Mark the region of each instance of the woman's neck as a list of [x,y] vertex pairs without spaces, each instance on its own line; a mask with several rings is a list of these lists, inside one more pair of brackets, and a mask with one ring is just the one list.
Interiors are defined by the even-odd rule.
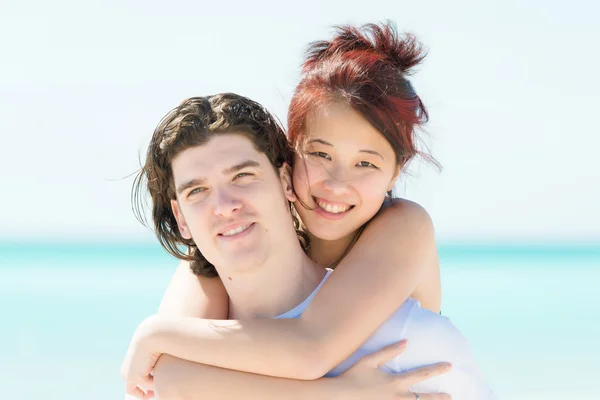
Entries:
[[327,267],[334,268],[340,260],[344,257],[348,250],[355,240],[356,236],[358,235],[358,231],[339,239],[333,240],[326,240],[318,238],[309,233],[310,241],[310,246],[308,250],[308,254],[311,259],[318,264]]

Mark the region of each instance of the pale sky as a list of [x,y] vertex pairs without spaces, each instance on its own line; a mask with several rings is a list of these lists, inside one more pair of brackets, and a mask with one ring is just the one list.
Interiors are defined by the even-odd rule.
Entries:
[[414,32],[429,49],[429,55],[411,80],[431,114],[426,136],[434,155],[445,168],[440,172],[418,160],[412,166],[412,176],[402,178],[397,187],[405,197],[418,201],[431,213],[439,238],[445,241],[600,240],[600,131],[597,120],[600,103],[599,6],[591,1],[343,1],[267,2],[263,1],[185,2],[38,1],[0,3],[0,121],[1,125],[0,166],[0,239],[51,238],[148,240],[153,236],[134,219],[129,198],[132,179],[119,179],[135,171],[153,130],[163,115],[185,98],[231,90],[262,102],[284,122],[305,46],[311,41],[330,37],[332,24],[375,22],[390,18],[400,30]]

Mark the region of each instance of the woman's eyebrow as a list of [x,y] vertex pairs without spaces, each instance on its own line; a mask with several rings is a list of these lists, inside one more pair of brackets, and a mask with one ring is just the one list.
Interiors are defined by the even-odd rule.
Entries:
[[379,153],[377,151],[371,150],[360,150],[359,152],[371,154],[379,157],[383,160],[385,161],[384,157]]
[[333,147],[334,146],[330,143],[324,140],[317,138],[308,142],[308,144],[317,143],[321,143],[321,144]]
[[[316,138],[309,141],[308,144],[317,143],[319,143],[327,146],[334,147],[333,144],[330,143],[322,139]],[[374,150],[363,149],[358,151],[361,152],[371,154],[379,157],[383,160],[385,161],[385,158],[378,152]]]

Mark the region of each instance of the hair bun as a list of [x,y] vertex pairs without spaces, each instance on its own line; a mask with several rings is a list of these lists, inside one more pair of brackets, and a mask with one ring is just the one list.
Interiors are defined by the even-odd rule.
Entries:
[[406,33],[402,36],[398,35],[395,24],[389,21],[385,23],[376,24],[372,23],[357,27],[349,25],[337,26],[334,36],[330,41],[319,41],[311,43],[307,51],[307,56],[302,68],[303,73],[309,72],[314,66],[332,57],[344,57],[346,53],[363,52],[369,52],[379,56],[381,60],[390,63],[403,74],[409,75],[412,68],[420,63],[426,55],[422,45],[414,35]]

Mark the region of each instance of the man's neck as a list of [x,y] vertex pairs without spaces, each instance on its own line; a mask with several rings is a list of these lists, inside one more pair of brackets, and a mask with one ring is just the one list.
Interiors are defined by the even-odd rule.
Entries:
[[230,299],[230,309],[229,318],[234,319],[241,319],[263,317],[272,318],[294,308],[308,297],[315,289],[324,277],[326,272],[324,268],[316,264],[306,255],[298,244],[290,249],[281,249],[267,260],[258,268],[254,269],[231,280],[223,280]]

